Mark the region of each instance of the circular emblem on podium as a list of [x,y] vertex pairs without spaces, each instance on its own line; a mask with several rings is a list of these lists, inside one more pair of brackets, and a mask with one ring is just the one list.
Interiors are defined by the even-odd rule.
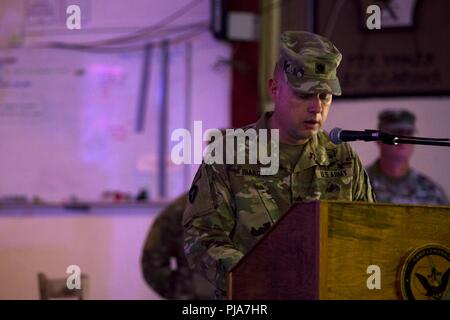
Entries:
[[401,267],[400,276],[400,282],[401,292],[403,299],[412,300],[450,300],[450,286],[449,282],[450,272],[450,251],[447,247],[437,244],[430,244],[415,249],[407,255]]

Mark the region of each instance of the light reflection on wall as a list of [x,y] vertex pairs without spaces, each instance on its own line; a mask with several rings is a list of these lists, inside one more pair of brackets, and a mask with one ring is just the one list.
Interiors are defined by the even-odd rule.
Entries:
[[[130,141],[130,136],[132,128],[132,121],[135,109],[135,99],[125,100],[127,93],[131,88],[126,81],[130,78],[128,72],[135,69],[113,63],[102,64],[96,63],[87,65],[83,85],[83,98],[80,113],[81,160],[107,172],[108,179],[105,188],[119,188],[126,185],[118,168],[124,168],[124,164],[127,154],[122,153],[130,146],[125,145]],[[139,74],[132,74],[131,78],[137,77]]]

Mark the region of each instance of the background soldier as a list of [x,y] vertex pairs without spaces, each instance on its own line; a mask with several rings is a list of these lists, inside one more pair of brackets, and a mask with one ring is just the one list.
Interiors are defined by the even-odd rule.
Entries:
[[274,112],[266,113],[254,124],[243,129],[279,129],[279,170],[275,175],[265,176],[260,174],[262,164],[201,164],[189,193],[189,203],[183,218],[185,229],[185,251],[189,264],[216,286],[216,298],[226,298],[226,274],[257,242],[284,213],[297,201],[328,199],[363,201],[373,201],[373,195],[368,178],[358,157],[348,144],[334,145],[321,128],[327,117],[333,95],[341,95],[341,90],[335,71],[343,56],[328,39],[308,32],[290,31],[282,34],[280,44],[280,57],[276,65],[273,78],[269,82],[269,92],[275,104]]
[[154,222],[145,242],[141,262],[143,274],[146,281],[159,295],[167,299],[210,299],[214,297],[214,289],[211,284],[198,274],[192,272],[189,267],[186,260],[183,248],[183,237],[182,216],[186,206],[187,200],[187,194],[185,193],[171,203],[157,218]]
[[[389,145],[377,142],[380,149],[380,156],[367,170],[378,202],[413,204],[448,204],[448,200],[442,188],[437,185],[426,176],[410,167],[410,162],[414,149],[414,145],[409,144]],[[386,110],[379,113],[378,130],[397,135],[412,136],[416,132],[415,121],[416,119],[414,114],[406,110]]]

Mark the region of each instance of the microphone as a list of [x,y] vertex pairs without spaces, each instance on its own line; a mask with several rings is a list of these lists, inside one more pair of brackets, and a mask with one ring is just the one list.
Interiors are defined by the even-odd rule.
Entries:
[[360,131],[344,130],[340,128],[335,128],[330,131],[329,136],[330,140],[335,144],[339,144],[343,142],[360,140],[365,141],[380,141],[385,144],[393,145],[404,144],[415,144],[419,145],[440,146],[445,146],[450,147],[450,139],[444,138],[429,138],[417,137],[399,136],[376,130],[368,130]]
[[376,141],[382,139],[382,133],[376,130],[368,130],[360,131],[344,130],[340,128],[335,128],[330,131],[329,136],[330,140],[335,144],[339,144],[343,142],[360,140],[367,141]]

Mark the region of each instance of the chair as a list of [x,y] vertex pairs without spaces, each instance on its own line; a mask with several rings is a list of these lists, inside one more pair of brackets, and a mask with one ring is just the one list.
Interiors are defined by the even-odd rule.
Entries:
[[50,279],[43,273],[38,273],[38,279],[40,300],[61,299],[76,299],[83,300],[87,299],[88,281],[88,276],[85,274],[81,274],[81,289],[69,289],[67,286],[67,278],[60,278]]

